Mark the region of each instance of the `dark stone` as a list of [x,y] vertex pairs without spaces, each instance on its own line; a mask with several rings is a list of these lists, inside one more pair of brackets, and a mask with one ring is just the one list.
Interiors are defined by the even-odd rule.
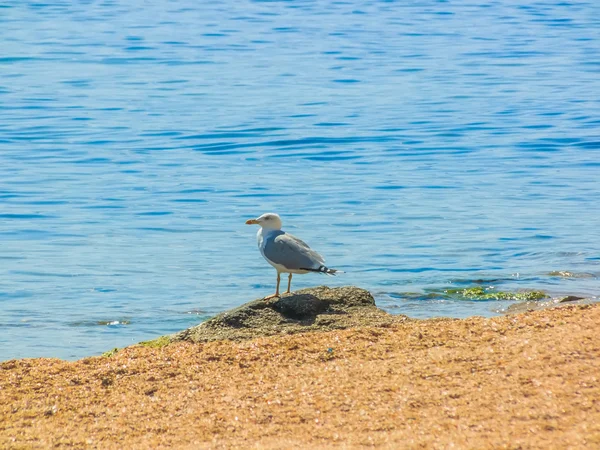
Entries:
[[583,297],[581,297],[570,295],[563,298],[561,298],[559,302],[561,303],[577,301],[586,299]]
[[368,291],[355,287],[330,288],[322,286],[303,290],[284,295],[278,298],[254,300],[239,307],[220,314],[198,325],[171,336],[170,341],[181,340],[202,342],[225,339],[236,340],[279,334],[287,334],[311,331],[327,331],[362,326],[385,326],[408,320],[405,316],[393,316],[376,307],[374,299]]
[[510,306],[506,309],[506,313],[513,314],[521,313],[525,312],[557,307],[562,307],[577,304],[585,304],[591,302],[593,299],[572,295],[558,298],[552,298],[548,300],[538,301],[529,301],[516,303]]

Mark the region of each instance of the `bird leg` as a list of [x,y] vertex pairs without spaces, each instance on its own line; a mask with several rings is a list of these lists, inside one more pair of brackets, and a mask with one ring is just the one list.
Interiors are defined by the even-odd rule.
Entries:
[[289,294],[290,292],[292,276],[292,273],[289,273],[288,282],[288,284],[287,291],[284,293]]
[[277,279],[276,290],[275,294],[274,294],[264,297],[265,300],[273,298],[278,297],[280,296],[279,292],[280,280],[280,274],[281,273],[277,272]]

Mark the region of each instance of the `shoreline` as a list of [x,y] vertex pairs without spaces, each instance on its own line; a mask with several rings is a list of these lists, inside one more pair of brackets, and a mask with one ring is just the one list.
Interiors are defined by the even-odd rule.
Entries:
[[[52,329],[50,336],[46,336],[47,342],[37,345],[40,335],[29,335],[24,346],[21,341],[9,333],[5,340],[7,344],[0,358],[0,363],[14,359],[47,358],[55,358],[73,361],[92,356],[106,356],[127,347],[160,341],[188,330],[174,329],[170,326],[154,334],[148,331],[140,331],[136,324],[130,328],[131,321],[138,321],[129,315],[121,316],[108,320],[93,320],[68,322],[76,328],[80,326],[93,327],[91,338],[85,334],[71,341],[72,335],[60,335],[58,328]],[[463,303],[463,311],[447,314],[439,309],[425,317],[418,312],[400,310],[398,306],[381,301],[386,305],[381,308],[373,303],[381,311],[395,317],[403,316],[410,320],[424,320],[442,318],[456,318],[461,319],[474,316],[494,317],[562,306],[600,303],[600,299],[596,295],[572,294],[552,295],[546,291],[530,288],[500,291],[492,287],[484,289],[477,285],[475,286],[441,290],[439,294],[449,296],[459,304]],[[251,302],[251,301],[217,313],[213,316],[202,315],[196,325],[188,324],[188,329],[194,328],[224,313],[228,313]],[[464,304],[469,304],[476,308],[481,304],[488,305],[486,312],[469,307],[464,309]],[[260,331],[253,333],[254,324],[248,326],[246,335],[260,335]],[[317,286],[292,292],[292,296],[302,291],[311,291],[326,286]],[[107,332],[112,334],[113,338],[109,343],[103,340]],[[362,289],[353,286],[342,286],[337,288],[345,288]],[[359,326],[368,325],[368,321],[362,321]],[[68,341],[70,345],[62,345],[62,341]],[[423,300],[420,293],[417,298]],[[17,344],[11,347],[12,341]],[[311,331],[308,326],[305,331]],[[54,345],[55,340],[59,345]],[[500,301],[504,301],[499,307]]]
[[489,318],[409,320],[384,326],[255,338],[248,341],[176,342],[162,348],[128,347],[109,357],[92,357],[72,362],[42,358],[0,362],[0,448],[28,447],[153,448],[241,447],[270,448],[309,447],[450,448],[591,448],[600,445],[600,345],[597,340],[600,304],[563,307]]

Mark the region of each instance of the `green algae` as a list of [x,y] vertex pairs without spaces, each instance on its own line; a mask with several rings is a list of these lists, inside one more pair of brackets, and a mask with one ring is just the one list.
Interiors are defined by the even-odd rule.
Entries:
[[[151,348],[161,348],[166,346],[172,342],[171,336],[161,336],[152,340],[140,342],[135,345]],[[105,352],[100,356],[109,358],[113,356],[122,350],[122,348],[114,348],[110,350]]]
[[120,348],[114,348],[110,350],[103,353],[102,354],[101,356],[103,357],[107,357],[108,358],[113,356],[121,350]]
[[407,300],[436,300],[440,299],[462,301],[466,300],[473,301],[506,300],[517,301],[529,301],[545,299],[549,297],[547,293],[541,290],[525,289],[512,292],[497,290],[492,287],[486,287],[479,285],[456,288],[442,289],[425,289],[425,292],[401,292],[389,294],[392,297]]
[[474,300],[503,300],[526,301],[539,300],[549,297],[544,291],[538,290],[526,290],[513,292],[505,291],[497,291],[492,288],[487,289],[481,286],[473,286],[475,287],[448,289],[444,290],[445,294],[452,298]]
[[168,345],[172,342],[172,340],[170,336],[161,336],[157,338],[152,340],[140,342],[138,345],[145,347],[154,348],[160,348],[164,347]]

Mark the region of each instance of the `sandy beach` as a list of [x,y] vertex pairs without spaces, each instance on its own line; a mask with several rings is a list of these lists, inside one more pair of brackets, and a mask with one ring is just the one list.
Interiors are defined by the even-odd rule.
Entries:
[[15,360],[0,363],[0,448],[346,448],[458,448],[497,449],[600,448],[600,344],[598,340],[600,305],[566,307],[487,319],[481,318],[407,321],[382,327],[259,338],[241,342],[175,343],[163,348],[127,348],[110,357],[94,357],[72,362],[51,359]]

